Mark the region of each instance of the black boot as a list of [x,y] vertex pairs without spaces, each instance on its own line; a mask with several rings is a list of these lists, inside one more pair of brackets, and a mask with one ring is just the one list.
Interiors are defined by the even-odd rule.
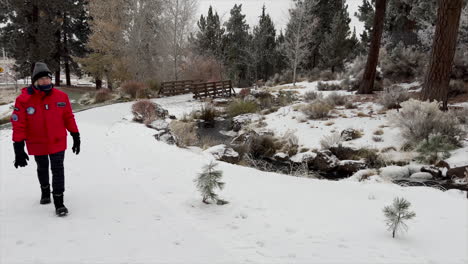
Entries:
[[41,195],[40,204],[47,204],[51,203],[50,192],[50,185],[46,185],[48,186],[41,186]]
[[56,215],[59,216],[66,216],[68,213],[68,209],[64,206],[63,201],[63,193],[57,194],[54,193],[53,195],[54,199],[54,203],[56,210]]

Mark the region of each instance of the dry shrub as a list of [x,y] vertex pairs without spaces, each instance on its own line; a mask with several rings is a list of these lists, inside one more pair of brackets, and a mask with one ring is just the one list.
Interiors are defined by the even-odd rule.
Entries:
[[257,158],[261,158],[272,157],[281,147],[277,140],[272,136],[266,135],[258,135],[260,136],[253,137],[250,144],[249,152],[252,157]]
[[211,81],[218,81],[222,80],[225,70],[223,64],[219,61],[213,57],[209,56],[197,56],[191,55],[188,59],[184,65],[182,65],[182,74],[185,79],[196,80],[201,80],[210,82]]
[[307,103],[308,102],[318,99],[323,99],[323,94],[315,91],[309,91],[304,94],[304,99]]
[[379,98],[378,103],[382,105],[385,109],[395,109],[400,108],[400,104],[405,101],[407,101],[410,97],[410,96],[407,90],[399,86],[395,85],[385,89],[379,96]]
[[195,146],[199,143],[199,140],[197,134],[197,126],[196,122],[183,122],[175,120],[169,124],[169,126],[171,131],[174,136],[176,143],[176,145],[180,147]]
[[379,136],[384,134],[384,131],[381,129],[377,129],[379,130],[373,131],[375,132],[372,134],[377,135]]
[[242,88],[240,92],[239,91],[239,95],[242,99],[243,98],[247,96],[250,95],[250,88]]
[[326,101],[331,105],[336,105],[341,106],[346,104],[347,102],[347,96],[338,94],[339,93],[333,92],[327,96]]
[[348,100],[345,104],[345,108],[348,109],[354,109],[358,107],[353,103],[354,102],[349,101]]
[[206,124],[210,125],[214,125],[215,119],[219,114],[218,113],[218,112],[212,104],[206,104],[202,106],[200,114],[198,118],[202,119]]
[[406,47],[400,42],[396,47],[389,51],[385,48],[380,50],[379,60],[379,64],[382,70],[384,78],[396,81],[410,81],[422,76],[427,62],[427,55],[417,50],[413,47]]
[[295,136],[294,132],[290,130],[288,130],[283,136],[280,140],[280,143],[282,147],[279,151],[288,154],[290,157],[296,155],[298,152],[299,146],[298,141],[299,143],[297,136]]
[[97,103],[101,103],[110,100],[112,97],[111,92],[109,89],[105,88],[102,88],[97,91],[96,92],[94,98],[94,102]]
[[330,112],[333,108],[333,106],[332,106],[326,102],[320,100],[316,100],[309,104],[303,106],[301,110],[308,118],[313,119],[319,119],[328,117]]
[[132,112],[134,116],[134,121],[141,122],[145,124],[145,125],[149,125],[152,122],[157,119],[157,110],[158,106],[154,103],[149,100],[140,100],[132,105]]
[[341,88],[340,84],[330,83],[318,82],[317,87],[318,90],[321,91],[331,91],[342,90],[342,86]]
[[431,135],[439,135],[444,137],[455,146],[460,146],[463,139],[466,134],[457,118],[453,118],[452,113],[441,111],[437,102],[424,102],[412,99],[411,99],[401,104],[402,107],[399,112],[393,111],[388,117],[391,123],[400,128],[403,137],[412,145],[416,145],[424,140],[428,141]]
[[255,113],[258,109],[258,107],[256,103],[251,101],[237,100],[235,100],[229,104],[226,110],[227,114],[231,117],[237,116],[242,114],[251,113]]
[[129,81],[122,84],[121,88],[124,93],[128,95],[132,98],[144,98],[141,96],[144,96],[147,92],[148,87],[145,83],[134,81]]

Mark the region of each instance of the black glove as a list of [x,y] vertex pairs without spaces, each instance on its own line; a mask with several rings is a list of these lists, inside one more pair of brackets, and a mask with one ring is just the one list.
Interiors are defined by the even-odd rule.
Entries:
[[77,156],[78,155],[80,151],[80,146],[81,142],[80,140],[80,136],[79,132],[72,132],[70,133],[73,138],[73,143],[72,150],[74,154],[75,152]]
[[27,164],[27,160],[29,160],[29,158],[25,151],[24,150],[25,142],[23,141],[19,142],[15,142],[13,143],[15,154],[15,160],[14,164],[15,168],[21,167],[25,167]]

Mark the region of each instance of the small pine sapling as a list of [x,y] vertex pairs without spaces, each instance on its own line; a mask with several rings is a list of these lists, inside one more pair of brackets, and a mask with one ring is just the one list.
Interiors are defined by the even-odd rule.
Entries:
[[417,215],[413,212],[409,212],[409,208],[411,204],[410,202],[403,198],[395,198],[392,205],[384,207],[383,211],[385,215],[386,219],[385,220],[389,231],[392,231],[393,238],[395,238],[395,234],[400,231],[407,231],[408,227],[404,221],[409,220]]
[[215,204],[222,205],[228,203],[228,202],[218,198],[218,195],[213,192],[215,188],[223,189],[225,183],[220,181],[222,177],[223,172],[220,170],[216,170],[217,163],[211,161],[210,163],[204,166],[203,170],[194,181],[196,182],[198,190],[201,192],[203,199],[202,201],[207,204],[209,204],[209,199],[217,203]]

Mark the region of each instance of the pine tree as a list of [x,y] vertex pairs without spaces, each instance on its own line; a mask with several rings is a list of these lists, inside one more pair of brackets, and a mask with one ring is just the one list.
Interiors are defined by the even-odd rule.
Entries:
[[[320,53],[320,49],[327,33],[331,33],[331,27],[333,19],[337,13],[341,12],[343,4],[343,0],[336,0],[332,1],[326,0],[305,0],[304,3],[305,19],[305,23],[307,26],[304,31],[306,35],[307,45],[308,52],[307,52],[305,60],[305,67],[309,70],[319,66],[321,64],[322,60]],[[315,27],[309,27],[315,24],[317,24]]]
[[348,39],[350,34],[350,30],[349,26],[350,20],[349,15],[347,11],[347,6],[344,5],[340,11],[336,13],[336,14],[332,21],[331,28],[330,32],[325,33],[323,41],[319,49],[319,51],[321,58],[321,64],[325,67],[330,68],[331,71],[334,72],[342,69],[344,65],[344,61],[351,51],[347,49]]
[[413,212],[410,212],[409,209],[411,203],[403,198],[395,198],[392,205],[384,207],[383,211],[386,218],[385,221],[387,225],[388,230],[392,232],[392,237],[394,238],[396,234],[401,231],[407,231],[408,227],[405,222],[405,221],[413,218],[417,215]]
[[224,188],[225,183],[220,181],[222,177],[222,171],[216,169],[217,164],[212,161],[210,163],[204,166],[203,170],[194,181],[196,182],[197,188],[201,193],[203,198],[203,203],[209,203],[208,199],[221,205],[227,203],[226,201],[219,199],[217,194],[214,193],[214,190],[217,188],[221,190]]
[[375,0],[370,1],[368,0],[363,0],[363,1],[362,5],[358,7],[359,11],[355,13],[355,15],[359,20],[360,21],[364,23],[364,29],[362,33],[360,35],[361,41],[364,46],[367,50],[370,44],[370,35],[372,31],[372,27],[374,14],[375,13],[373,4],[375,4]]
[[60,32],[60,28],[59,21],[56,20],[56,14],[58,10],[55,5],[56,1],[37,0],[29,3],[21,0],[10,0],[7,7],[8,13],[3,15],[3,20],[7,22],[6,26],[1,29],[1,35],[8,54],[15,59],[15,63],[14,70],[19,73],[20,78],[30,76],[35,62],[40,61],[47,63],[51,71],[55,71],[59,66],[55,58],[58,53],[56,42],[57,36],[57,32]]
[[196,34],[194,41],[195,47],[196,52],[200,55],[209,56],[213,56],[218,59],[222,58],[223,49],[223,45],[222,41],[225,30],[221,25],[219,17],[217,12],[213,13],[212,5],[211,7],[210,5],[206,19],[202,14],[197,24],[199,30]]
[[260,79],[266,81],[273,75],[276,44],[276,30],[272,21],[269,15],[265,11],[267,7],[263,6],[258,26],[254,27],[253,32],[252,48],[253,52],[254,61],[256,62],[254,66],[256,74],[255,79],[258,80]]
[[225,24],[226,28],[226,33],[224,36],[223,42],[225,47],[224,58],[224,62],[227,67],[229,77],[236,83],[239,88],[250,82],[248,72],[250,61],[248,48],[249,49],[251,38],[248,32],[249,26],[246,22],[245,17],[242,13],[242,4],[238,5],[236,3],[230,12],[231,15],[229,19]]

